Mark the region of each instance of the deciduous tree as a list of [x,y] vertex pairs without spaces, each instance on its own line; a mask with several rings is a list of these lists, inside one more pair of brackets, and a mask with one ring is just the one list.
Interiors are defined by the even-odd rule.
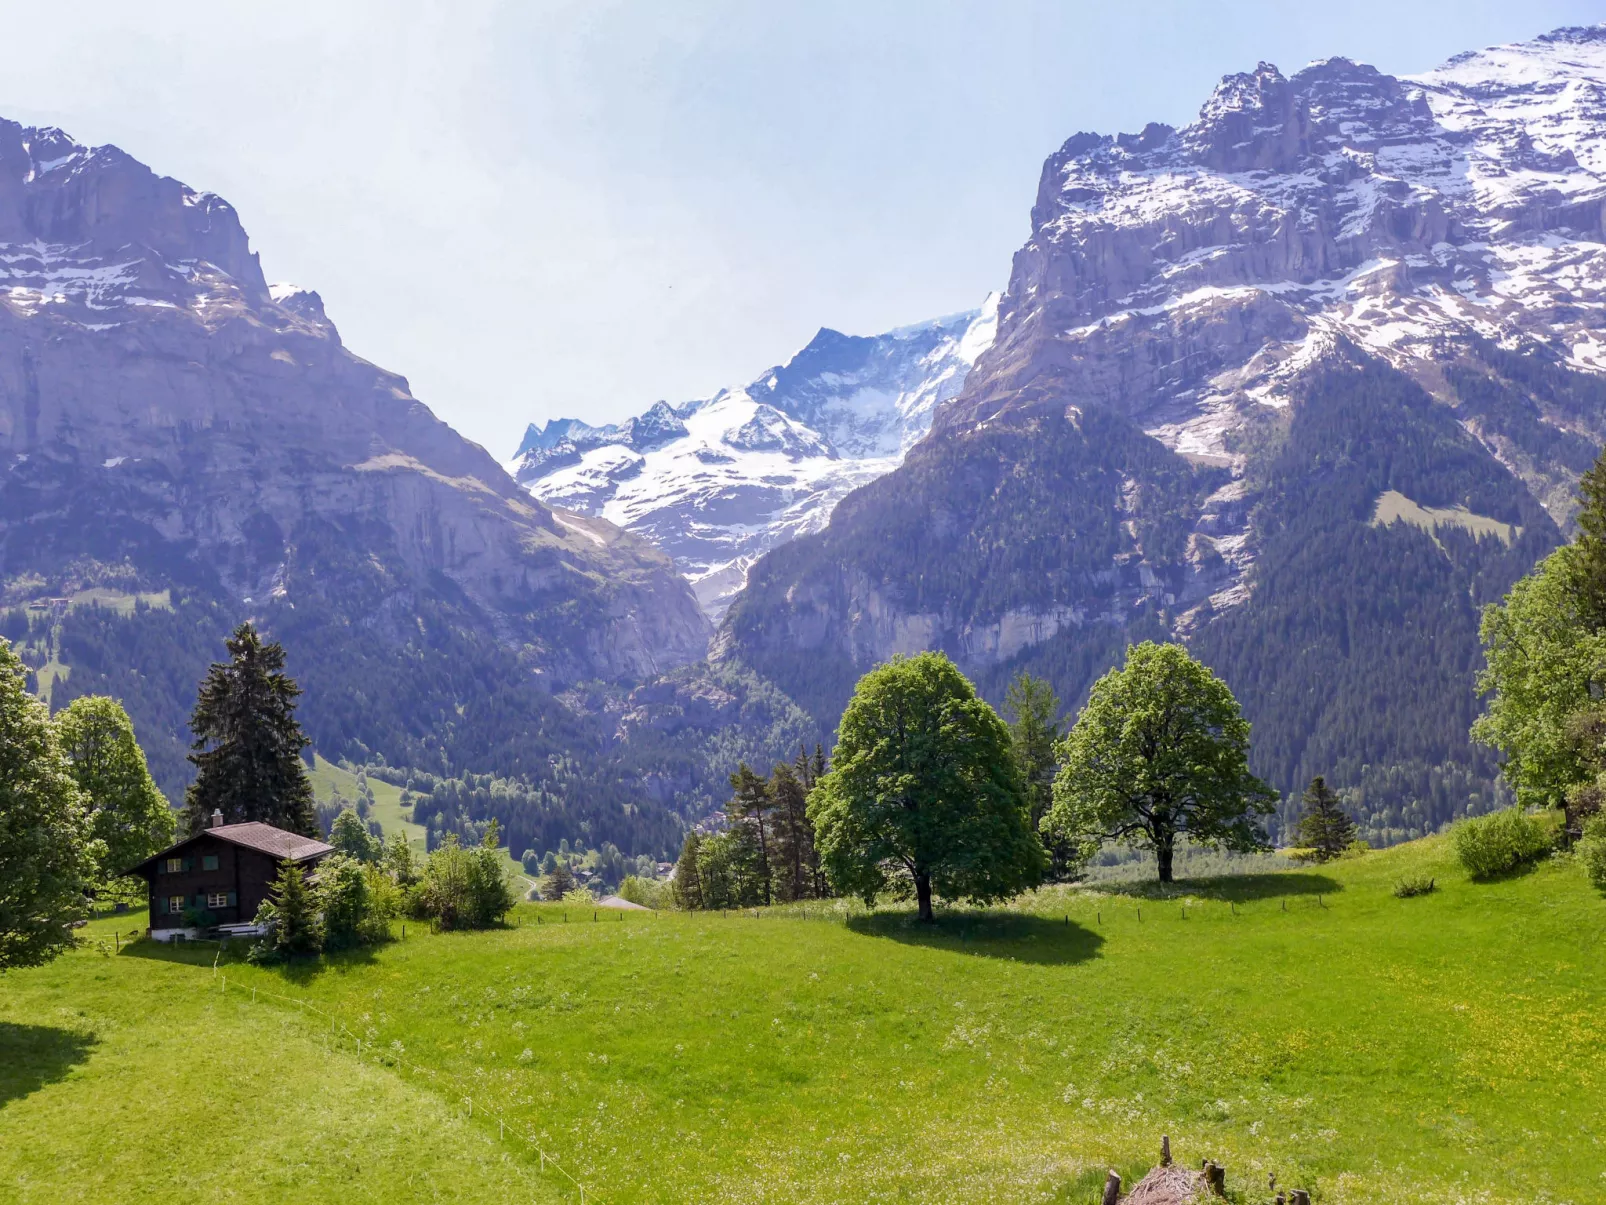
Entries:
[[1268,848],[1259,818],[1272,812],[1274,793],[1248,769],[1249,726],[1228,687],[1178,645],[1147,642],[1129,649],[1124,667],[1110,671],[1093,686],[1087,705],[1058,749],[1062,767],[1054,784],[1053,805],[1044,823],[1052,832],[1087,848],[1105,840],[1123,840],[1154,852],[1159,881],[1171,882],[1175,846],[1181,835],[1208,846],[1247,851]]
[[41,965],[72,945],[72,924],[85,914],[85,890],[97,880],[102,848],[93,836],[87,807],[59,745],[44,705],[24,690],[24,668],[6,641],[0,639],[0,969]]
[[1040,881],[1044,860],[1042,846],[1029,825],[1029,802],[1005,725],[948,658],[935,652],[895,658],[861,678],[840,722],[832,767],[810,796],[809,811],[828,878],[835,889],[871,900],[886,887],[915,895],[921,920],[931,921],[933,896],[982,902],[1006,898]]
[[362,863],[377,861],[382,851],[382,844],[374,839],[363,822],[352,809],[348,808],[341,811],[331,826],[329,842],[337,851]]
[[71,772],[89,809],[93,835],[105,846],[101,867],[103,883],[119,875],[172,843],[176,825],[175,813],[154,783],[127,712],[115,699],[97,696],[78,697],[52,719],[61,750],[68,759]]

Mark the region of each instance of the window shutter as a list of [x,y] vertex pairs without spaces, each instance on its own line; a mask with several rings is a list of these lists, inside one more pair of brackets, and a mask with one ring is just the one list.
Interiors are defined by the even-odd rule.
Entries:
[[194,867],[194,861],[193,857],[186,857],[183,861],[183,871],[188,872],[192,871]]
[[207,906],[205,892],[197,892],[195,898],[195,907],[199,910],[204,910]]
[[236,893],[231,891],[227,896],[227,903],[228,907],[232,908],[237,906],[237,900]]

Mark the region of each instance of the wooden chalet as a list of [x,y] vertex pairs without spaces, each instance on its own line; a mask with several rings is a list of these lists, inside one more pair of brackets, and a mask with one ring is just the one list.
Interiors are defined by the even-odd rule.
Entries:
[[161,941],[199,937],[199,932],[185,922],[186,910],[207,911],[216,916],[218,927],[237,933],[253,932],[255,916],[285,862],[296,863],[306,872],[334,850],[327,843],[259,822],[223,824],[220,811],[214,811],[211,825],[126,871],[144,877],[148,883],[151,937]]

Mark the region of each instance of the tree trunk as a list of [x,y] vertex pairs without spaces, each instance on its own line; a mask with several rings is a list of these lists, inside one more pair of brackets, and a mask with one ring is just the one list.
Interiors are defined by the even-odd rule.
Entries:
[[1174,836],[1167,835],[1158,841],[1156,845],[1156,853],[1158,878],[1161,883],[1171,883],[1173,879]]
[[918,906],[918,919],[923,922],[932,922],[934,918],[932,907],[931,885],[929,875],[917,870],[914,874]]

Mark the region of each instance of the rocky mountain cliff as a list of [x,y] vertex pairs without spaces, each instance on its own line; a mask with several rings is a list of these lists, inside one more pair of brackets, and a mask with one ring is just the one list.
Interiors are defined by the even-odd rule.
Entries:
[[1286,791],[1316,772],[1336,776],[1378,831],[1412,832],[1490,800],[1492,764],[1465,739],[1475,709],[1476,613],[1560,538],[1575,481],[1606,438],[1602,311],[1606,278],[1606,30],[1595,26],[1460,56],[1422,77],[1398,78],[1337,58],[1286,76],[1269,64],[1224,79],[1187,128],[1072,137],[1046,162],[1027,243],[1016,255],[994,342],[900,469],[845,498],[826,531],[777,550],[754,567],[715,644],[719,654],[752,665],[829,724],[859,671],[892,652],[944,647],[995,690],[1015,667],[1048,672],[1073,699],[1128,640],[1145,634],[1187,640],[1229,678],[1256,724],[1257,762]]
[[745,582],[748,567],[763,553],[792,538],[821,529],[844,494],[894,469],[929,428],[935,408],[957,395],[977,357],[993,341],[998,299],[995,294],[980,309],[869,337],[853,337],[825,328],[789,362],[766,371],[750,384],[677,406],[662,402],[622,424],[595,428],[572,418],[530,427],[509,470],[539,499],[616,523],[651,540],[674,559],[711,617],[718,619]]
[[[222,653],[211,641],[227,623],[250,615],[287,641],[292,666],[310,687],[306,713],[321,747],[401,755],[460,718],[487,676],[556,688],[578,679],[642,678],[702,657],[711,629],[667,557],[605,520],[555,509],[529,497],[483,449],[459,436],[412,396],[404,378],[366,362],[344,347],[317,294],[267,283],[234,210],[222,199],[160,176],[114,147],[86,148],[59,131],[0,122],[0,608],[97,589],[119,598],[167,592],[173,611],[127,621],[180,625],[201,658]],[[161,689],[131,681],[115,655],[97,669],[91,645],[67,642],[68,694],[113,682],[123,695],[144,699],[141,737],[163,747],[168,789],[182,770],[175,743],[195,685],[176,666]],[[383,710],[367,694],[386,682]]]

